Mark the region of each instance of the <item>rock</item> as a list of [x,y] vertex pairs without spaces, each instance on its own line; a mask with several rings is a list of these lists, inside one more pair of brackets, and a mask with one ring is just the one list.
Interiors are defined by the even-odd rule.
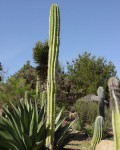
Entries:
[[103,140],[98,144],[97,145],[95,150],[114,150],[114,142],[110,140]]
[[97,96],[94,94],[89,94],[85,96],[79,99],[79,100],[88,101],[94,101],[98,102],[98,96]]

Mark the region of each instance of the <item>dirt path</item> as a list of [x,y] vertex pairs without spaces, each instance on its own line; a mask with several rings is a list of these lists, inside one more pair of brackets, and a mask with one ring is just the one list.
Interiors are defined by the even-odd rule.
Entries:
[[68,145],[65,146],[65,150],[89,150],[91,139],[89,138],[84,134],[82,134],[78,132],[79,133],[73,133],[73,136],[72,141],[69,142]]

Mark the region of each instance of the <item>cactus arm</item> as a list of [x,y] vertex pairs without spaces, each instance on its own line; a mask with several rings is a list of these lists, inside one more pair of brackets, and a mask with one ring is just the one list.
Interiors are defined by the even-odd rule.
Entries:
[[114,135],[115,147],[114,149],[116,150],[120,150],[120,115],[119,108],[117,103],[117,99],[115,95],[114,90],[112,90],[112,93],[114,101],[114,109],[112,111],[112,123]]
[[103,124],[103,117],[101,116],[97,116],[95,121],[95,125],[93,137],[91,143],[91,150],[95,150],[96,145],[100,142],[102,138]]
[[56,92],[56,68],[58,60],[59,44],[59,38],[60,24],[59,9],[57,5],[55,4],[54,3],[51,7],[50,12],[50,16],[49,20],[50,24],[49,29],[49,48],[48,65],[48,72],[47,89],[47,118],[46,127],[50,127],[48,129],[46,141],[46,147],[47,147],[51,150],[53,150],[54,146],[54,139],[55,121],[55,110]]

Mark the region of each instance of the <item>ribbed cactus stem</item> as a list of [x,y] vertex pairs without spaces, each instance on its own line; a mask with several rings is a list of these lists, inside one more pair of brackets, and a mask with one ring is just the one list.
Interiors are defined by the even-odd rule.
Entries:
[[53,150],[54,148],[54,140],[55,122],[55,110],[56,92],[56,67],[58,62],[59,44],[59,40],[60,24],[60,20],[59,7],[55,4],[54,3],[51,7],[50,11],[50,15],[49,22],[50,23],[49,28],[49,48],[48,65],[48,72],[47,89],[47,121],[46,126],[49,127],[46,140],[46,146],[49,150]]
[[115,142],[114,146],[114,150],[120,150],[120,84],[119,79],[118,81],[115,77],[111,77],[108,81],[108,85],[110,94],[110,102],[112,110],[112,124],[114,136],[114,144]]
[[104,117],[105,116],[104,111],[105,111],[104,108],[104,91],[103,87],[99,87],[97,91],[99,103],[99,110],[100,116]]
[[115,96],[114,89],[112,92],[114,100],[114,105],[115,103],[114,107],[115,107],[112,111],[112,123],[114,135],[115,146],[114,150],[120,150],[120,113],[117,101],[117,97]]
[[100,142],[102,138],[103,126],[103,117],[101,116],[97,116],[96,120],[95,121],[95,126],[94,131],[93,138],[91,142],[91,150],[95,150],[96,145]]

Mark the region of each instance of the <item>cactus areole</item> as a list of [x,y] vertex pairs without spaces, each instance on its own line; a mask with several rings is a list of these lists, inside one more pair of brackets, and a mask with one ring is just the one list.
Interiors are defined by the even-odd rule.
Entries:
[[51,7],[50,11],[49,24],[49,48],[48,65],[48,69],[47,86],[47,121],[46,126],[48,129],[46,141],[46,145],[47,149],[52,150],[54,149],[54,139],[55,121],[55,110],[56,92],[56,70],[58,60],[59,46],[59,42],[60,24],[60,18],[59,7],[55,4],[54,3]]

